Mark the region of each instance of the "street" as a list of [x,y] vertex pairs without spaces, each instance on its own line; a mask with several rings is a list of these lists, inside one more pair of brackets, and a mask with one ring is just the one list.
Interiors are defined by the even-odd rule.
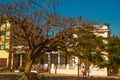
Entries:
[[[51,75],[53,74],[48,75],[44,74],[46,75],[39,75],[40,79],[41,80],[120,80],[120,79],[111,78],[105,77],[92,77],[86,78],[75,76],[66,76],[62,75],[64,76],[60,75]],[[22,76],[19,74],[2,74],[1,72],[0,76],[0,80],[20,80],[18,79]],[[33,79],[32,78],[32,80],[33,80]]]
[[18,80],[19,77],[15,74],[0,74],[0,80]]

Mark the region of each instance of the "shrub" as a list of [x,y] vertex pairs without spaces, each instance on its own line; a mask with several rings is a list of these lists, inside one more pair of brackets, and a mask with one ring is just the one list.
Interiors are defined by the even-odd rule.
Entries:
[[37,74],[38,73],[25,73],[25,75],[28,79],[29,80],[40,80]]

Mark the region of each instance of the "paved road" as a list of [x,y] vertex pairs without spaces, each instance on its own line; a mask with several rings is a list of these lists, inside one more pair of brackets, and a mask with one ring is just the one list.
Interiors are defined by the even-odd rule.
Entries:
[[0,74],[0,80],[18,80],[18,76],[15,74]]
[[[118,79],[114,79],[114,78],[83,78],[83,77],[72,77],[72,76],[66,76],[66,77],[64,76],[64,77],[61,76],[61,77],[42,77],[41,80],[118,80]],[[120,79],[119,80],[120,80]]]
[[[120,79],[110,78],[99,78],[101,77],[93,78],[94,77],[89,78],[85,78],[74,76],[64,76],[60,75],[62,76],[59,76],[55,75],[57,76],[51,75],[40,75],[38,76],[42,76],[41,79],[42,80],[120,80]],[[0,73],[0,80],[19,80],[19,77],[22,75],[16,74],[4,74]],[[32,80],[34,80],[33,78]]]

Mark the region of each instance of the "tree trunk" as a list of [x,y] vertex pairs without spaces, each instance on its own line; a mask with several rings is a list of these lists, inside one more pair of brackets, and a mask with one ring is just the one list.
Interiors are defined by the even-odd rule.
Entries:
[[27,55],[27,59],[28,57],[25,69],[25,72],[30,72],[33,61],[31,57],[32,51],[33,50],[29,50],[28,54]]
[[19,80],[28,80],[28,76],[25,75],[30,72],[32,66],[33,60],[31,57],[32,52],[33,51],[29,50],[28,54],[27,58],[28,57],[25,69],[24,73],[25,71],[25,73],[21,79]]
[[25,72],[30,72],[33,60],[29,59],[31,60],[27,60],[27,63],[25,68]]

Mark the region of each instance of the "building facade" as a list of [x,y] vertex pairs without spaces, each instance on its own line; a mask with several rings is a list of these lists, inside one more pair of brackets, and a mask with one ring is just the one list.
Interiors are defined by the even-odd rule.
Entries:
[[[87,66],[89,65],[90,73],[88,73],[92,76],[96,75],[97,76],[107,76],[107,68],[101,68],[101,69],[95,65],[91,64],[88,64],[88,61],[86,60],[80,59],[76,56],[64,56],[60,55],[60,51],[56,52],[53,51],[53,52],[44,53],[46,54],[46,58],[45,56],[43,63],[44,61],[44,68],[45,70],[49,69],[49,73],[62,74],[69,74],[78,75],[82,75],[82,66]],[[10,45],[10,26],[11,26],[9,22],[6,21],[6,22],[0,24],[0,67],[8,67],[9,59],[9,52],[6,50],[9,49]],[[22,67],[23,61],[23,57],[25,52],[19,51],[17,51],[16,54],[12,54],[11,63],[11,68],[12,70],[15,65],[17,66],[15,67]],[[109,37],[110,35],[110,31],[109,26],[105,25],[103,25],[100,27],[94,26],[98,29],[92,32],[97,36],[101,36],[105,38]],[[16,46],[18,47],[14,47],[17,48],[21,48],[24,46]],[[19,59],[15,60],[16,57],[14,56],[18,56],[18,58]],[[107,41],[103,40],[104,43],[107,43]],[[108,54],[107,52],[103,52],[101,53]],[[107,58],[105,55],[106,59],[107,61]],[[19,62],[14,62],[17,61]],[[79,63],[79,67],[78,65]]]
[[[44,62],[44,66],[46,70],[47,67],[51,69],[49,71],[50,73],[59,74],[69,74],[78,75],[82,75],[82,68],[83,66],[88,68],[89,72],[89,75],[92,76],[106,76],[108,75],[106,66],[105,68],[100,68],[96,65],[90,64],[88,60],[82,59],[80,59],[76,56],[70,56],[72,57],[68,56],[61,56],[59,52],[49,52],[51,53],[46,53],[46,55],[48,55],[46,62]],[[109,26],[105,25],[104,25],[97,27],[98,26],[93,26],[97,28],[97,29],[92,32],[97,36],[101,36],[105,38],[110,37],[110,31]],[[107,42],[106,40],[102,40],[104,41],[102,42],[106,44]],[[106,52],[101,52],[104,54],[109,54]],[[102,57],[105,57],[106,61],[107,60],[109,59],[105,56]],[[78,65],[79,63],[79,67]],[[50,65],[52,66],[49,66]]]
[[9,49],[10,45],[9,46],[10,42],[10,23],[7,21],[3,21],[5,22],[1,22],[0,25],[0,67],[8,67],[9,57],[9,52],[6,50]]

